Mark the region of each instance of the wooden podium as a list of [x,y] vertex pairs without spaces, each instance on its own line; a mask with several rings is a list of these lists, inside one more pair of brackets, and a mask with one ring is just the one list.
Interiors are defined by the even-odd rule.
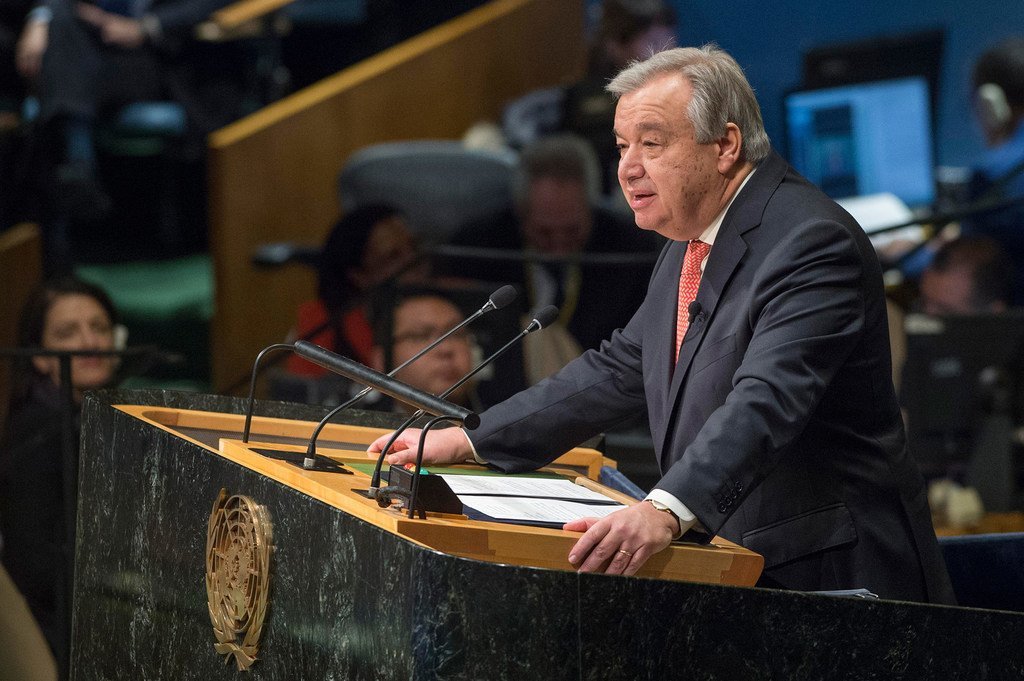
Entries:
[[[439,516],[410,520],[353,492],[366,486],[364,445],[395,422],[393,415],[352,412],[359,425],[327,427],[318,452],[347,462],[354,474],[313,473],[252,452],[259,447],[300,450],[325,409],[280,403],[260,404],[249,444],[240,444],[242,399],[155,391],[89,393],[83,409],[71,661],[72,679],[146,678],[182,681],[238,678],[242,667],[252,679],[443,679],[888,678],[907,670],[953,679],[996,668],[1024,669],[1024,615],[881,601],[864,601],[751,588],[761,568],[758,555],[718,540],[710,547],[676,545],[648,564],[646,576],[622,577],[574,573],[565,559],[576,533]],[[597,452],[576,449],[557,464],[593,477],[602,460]]]
[[[365,468],[376,460],[365,452],[367,445],[389,430],[355,425],[328,425],[318,439],[317,453],[341,463],[362,464],[352,475],[307,471],[291,463],[259,454],[259,450],[269,447],[281,451],[305,452],[306,444],[317,423],[287,419],[255,418],[248,444],[240,441],[244,418],[238,415],[179,409],[157,409],[135,405],[116,405],[115,408],[159,429],[165,430],[213,451],[230,460],[414,544],[446,554],[494,563],[574,571],[567,558],[570,549],[581,534],[556,529],[474,520],[459,516],[429,513],[425,519],[410,519],[399,507],[383,508],[359,492],[367,489],[370,477]],[[761,572],[763,560],[759,555],[718,537],[709,545],[675,544],[646,563],[637,576],[684,581],[753,586]],[[566,472],[596,481],[602,464],[609,463],[596,450],[577,448],[561,456],[548,470]],[[627,504],[637,500],[605,487],[603,493]]]

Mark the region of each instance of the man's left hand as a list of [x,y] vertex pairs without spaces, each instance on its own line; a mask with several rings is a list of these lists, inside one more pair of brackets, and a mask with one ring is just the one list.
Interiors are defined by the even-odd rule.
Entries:
[[618,574],[633,575],[654,554],[668,547],[674,537],[679,531],[679,523],[672,515],[655,509],[650,503],[641,502],[601,519],[585,518],[567,523],[563,526],[564,530],[585,532],[570,551],[569,562],[581,572],[603,572],[607,574]]

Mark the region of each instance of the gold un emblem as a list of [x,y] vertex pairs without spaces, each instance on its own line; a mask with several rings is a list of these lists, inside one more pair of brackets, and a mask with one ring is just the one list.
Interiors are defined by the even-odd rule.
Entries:
[[225,656],[225,663],[234,657],[239,671],[248,670],[257,659],[258,645],[268,606],[269,576],[272,534],[270,521],[265,508],[256,504],[249,497],[238,495],[228,497],[227,491],[222,489],[214,505],[209,519],[206,549],[206,584],[210,616],[217,642],[213,645],[217,653]]

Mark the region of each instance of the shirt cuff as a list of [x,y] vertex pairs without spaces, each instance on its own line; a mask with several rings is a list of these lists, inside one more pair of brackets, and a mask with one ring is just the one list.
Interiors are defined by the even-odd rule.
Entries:
[[475,462],[481,465],[488,465],[488,462],[479,456],[472,441],[469,436],[467,431],[464,429],[460,429],[463,434],[466,438],[472,453],[472,457]]
[[688,509],[689,508],[673,495],[663,490],[655,488],[645,498],[645,500],[650,500],[666,506],[678,518],[680,526],[680,536],[692,528],[693,529],[701,530],[702,528],[698,522],[696,516]]

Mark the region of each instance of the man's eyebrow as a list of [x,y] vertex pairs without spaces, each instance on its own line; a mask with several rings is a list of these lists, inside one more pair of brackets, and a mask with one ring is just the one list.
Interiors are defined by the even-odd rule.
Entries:
[[[641,121],[636,126],[637,131],[642,132],[665,132],[667,128],[659,122],[651,121]],[[613,128],[613,134],[617,137],[623,137],[617,130]]]

